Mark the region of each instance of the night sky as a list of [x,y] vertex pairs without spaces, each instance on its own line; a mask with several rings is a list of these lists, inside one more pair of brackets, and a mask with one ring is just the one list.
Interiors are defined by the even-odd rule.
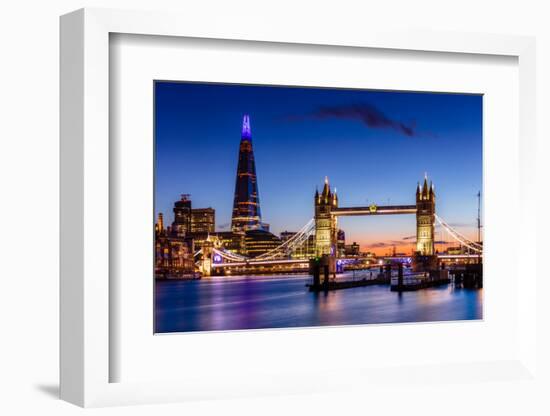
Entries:
[[[325,175],[337,190],[340,206],[363,206],[369,204],[414,204],[416,186],[426,172],[435,185],[437,213],[460,232],[476,240],[477,193],[482,187],[482,96],[474,95],[235,85],[155,82],[156,212],[164,213],[166,225],[172,222],[172,206],[182,193],[191,194],[193,207],[213,207],[216,211],[216,227],[218,231],[229,231],[242,120],[244,113],[250,116],[263,222],[271,223],[271,231],[277,235],[283,230],[298,231],[313,215],[313,196],[317,185],[321,191]],[[359,242],[362,249],[384,254],[395,245],[397,250],[410,253],[415,233],[415,215],[350,217],[339,219],[339,227],[345,231],[347,243]],[[436,227],[436,240],[451,239]]]

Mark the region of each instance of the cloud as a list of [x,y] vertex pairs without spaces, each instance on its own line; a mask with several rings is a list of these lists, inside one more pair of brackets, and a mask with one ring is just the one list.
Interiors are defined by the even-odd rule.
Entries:
[[356,104],[333,106],[323,106],[308,115],[302,116],[290,116],[289,119],[294,120],[306,119],[310,118],[323,120],[330,119],[341,119],[358,121],[370,128],[381,129],[389,129],[394,130],[406,136],[410,137],[419,136],[418,132],[414,123],[407,124],[401,121],[390,118],[375,106],[369,103],[356,103]]
[[378,242],[380,243],[376,243],[368,245],[366,246],[369,248],[381,248],[391,246],[390,244],[382,242]]
[[[416,236],[409,236],[411,237],[406,237],[401,240],[391,240],[383,242],[378,242],[366,245],[367,248],[375,249],[378,248],[397,247],[405,245],[407,246],[412,245],[416,243],[416,241],[404,242],[402,240],[412,240],[412,239],[416,240]],[[449,242],[441,240],[435,240],[434,243],[437,244],[449,244]]]
[[404,244],[409,244],[411,243],[405,243],[401,240],[388,240],[388,241],[372,243],[367,245],[368,248],[382,248],[387,247],[400,246]]

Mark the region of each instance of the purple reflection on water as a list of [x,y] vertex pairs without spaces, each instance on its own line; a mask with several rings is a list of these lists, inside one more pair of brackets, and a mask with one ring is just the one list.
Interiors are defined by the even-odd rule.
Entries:
[[451,285],[400,294],[390,291],[388,286],[381,285],[347,289],[316,294],[308,292],[304,285],[312,280],[309,276],[271,276],[267,277],[243,277],[208,279],[196,281],[156,281],[155,286],[155,332],[174,332],[299,327],[326,325],[337,325],[482,319],[483,290],[456,289]]

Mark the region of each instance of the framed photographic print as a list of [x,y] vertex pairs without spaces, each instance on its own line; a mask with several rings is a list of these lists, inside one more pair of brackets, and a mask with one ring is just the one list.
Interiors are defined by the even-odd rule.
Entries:
[[61,397],[82,407],[277,394],[365,390],[409,394],[411,388],[435,382],[525,381],[534,375],[536,269],[528,243],[534,241],[536,219],[528,212],[533,200],[534,139],[534,41],[530,38],[468,34],[399,33],[373,29],[352,34],[315,26],[307,34],[293,25],[284,30],[258,21],[243,33],[231,31],[239,22],[220,22],[209,29],[189,16],[87,9],[61,18]]

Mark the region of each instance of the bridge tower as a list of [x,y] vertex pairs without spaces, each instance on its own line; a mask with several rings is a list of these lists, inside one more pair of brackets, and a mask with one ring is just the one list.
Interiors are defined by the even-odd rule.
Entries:
[[416,251],[421,256],[435,256],[434,242],[435,210],[435,196],[434,187],[432,183],[428,186],[427,175],[425,175],[424,181],[422,187],[418,183],[416,193],[416,200],[417,212],[416,216],[417,220],[417,246]]
[[200,270],[203,276],[207,277],[212,275],[212,263],[213,263],[212,259],[213,253],[214,243],[209,237],[202,243],[202,261],[200,265]]
[[315,211],[315,248],[316,256],[322,257],[324,254],[332,257],[336,256],[337,226],[336,216],[331,215],[332,208],[338,208],[338,199],[336,191],[332,192],[327,178],[325,178],[323,190],[321,194],[316,190],[314,199]]

